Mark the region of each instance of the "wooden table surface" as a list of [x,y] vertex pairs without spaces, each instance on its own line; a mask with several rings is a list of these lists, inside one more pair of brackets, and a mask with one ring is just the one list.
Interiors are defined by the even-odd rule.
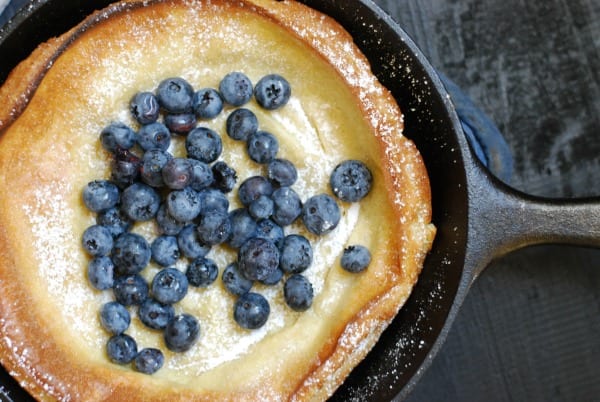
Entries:
[[[374,0],[410,34],[434,66],[456,82],[497,124],[511,147],[515,163],[511,186],[532,194],[553,197],[600,196],[600,0]],[[409,397],[408,401],[600,401],[600,250],[560,246],[539,246],[515,252],[491,264],[475,282],[440,352]]]
[[[409,33],[434,66],[453,80],[494,120],[505,137],[514,155],[513,187],[532,194],[550,197],[600,196],[600,0],[374,0]],[[412,401],[600,401],[600,250],[560,246],[539,246],[515,252],[491,264],[474,283],[440,353],[408,399]]]

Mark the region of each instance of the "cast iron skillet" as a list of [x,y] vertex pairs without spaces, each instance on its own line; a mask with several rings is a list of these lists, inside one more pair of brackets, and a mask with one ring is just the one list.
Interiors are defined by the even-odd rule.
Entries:
[[[600,199],[552,200],[536,198],[511,189],[490,175],[471,152],[447,93],[431,66],[405,32],[370,0],[302,0],[308,5],[333,17],[347,29],[371,62],[374,72],[383,84],[391,90],[405,114],[406,135],[415,141],[424,158],[431,181],[433,200],[434,222],[438,229],[437,237],[419,280],[410,299],[369,355],[354,371],[332,398],[336,401],[401,399],[408,394],[441,346],[472,282],[491,260],[518,248],[539,243],[565,243],[586,246],[600,247]],[[106,6],[111,0],[36,0],[0,31],[0,54],[3,60],[0,70],[0,82],[4,81],[9,71],[41,42],[66,31],[94,10]],[[3,371],[0,384],[14,400],[26,400],[27,394]]]

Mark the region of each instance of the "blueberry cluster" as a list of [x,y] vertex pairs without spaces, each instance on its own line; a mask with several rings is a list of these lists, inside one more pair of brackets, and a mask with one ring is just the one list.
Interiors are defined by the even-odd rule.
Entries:
[[[100,314],[101,325],[112,335],[107,344],[107,354],[112,361],[121,364],[133,363],[136,370],[150,375],[164,364],[163,352],[153,348],[138,350],[135,340],[125,333],[131,323],[130,308],[136,308],[139,320],[150,329],[162,331],[167,349],[181,353],[191,348],[200,336],[200,322],[189,313],[176,314],[173,306],[185,297],[190,287],[207,287],[216,281],[219,275],[217,264],[207,256],[212,248],[221,245],[237,250],[238,258],[222,270],[221,281],[226,290],[236,297],[232,318],[243,328],[256,329],[265,324],[270,312],[269,302],[260,293],[251,291],[254,283],[273,285],[283,282],[284,300],[295,311],[306,311],[313,302],[313,287],[302,273],[312,264],[313,252],[309,239],[299,234],[286,234],[285,228],[300,219],[312,234],[325,235],[337,226],[341,216],[336,199],[328,194],[318,194],[303,201],[292,187],[299,175],[292,162],[277,157],[279,145],[275,135],[259,129],[258,117],[249,109],[241,107],[253,98],[263,109],[274,110],[284,106],[291,96],[290,84],[282,77],[275,74],[266,75],[254,86],[245,74],[234,72],[225,76],[217,89],[205,88],[197,91],[183,78],[170,78],[162,81],[154,92],[138,92],[131,101],[131,114],[140,126],[137,131],[122,123],[112,123],[101,131],[100,140],[104,148],[112,154],[110,179],[98,179],[87,184],[83,190],[83,200],[88,209],[97,214],[96,223],[84,231],[82,238],[83,249],[91,256],[87,271],[89,282],[97,290],[113,290],[114,300],[103,305]],[[219,158],[224,150],[220,135],[212,129],[198,125],[199,121],[215,118],[226,107],[233,109],[227,118],[225,131],[232,139],[245,142],[248,158],[265,167],[265,174],[249,177],[239,184],[236,195],[243,207],[229,210],[229,195],[237,185],[237,172]],[[341,163],[330,176],[332,193],[343,202],[356,202],[368,194],[372,183],[371,173],[364,163],[352,160]],[[370,256],[363,246],[351,246],[342,258],[342,267],[351,272],[361,272],[368,264]],[[151,241],[131,231],[135,223],[151,220],[156,223],[159,234]],[[174,156],[168,151],[174,135],[184,140],[187,156]],[[141,273],[152,260],[162,268],[148,284]],[[185,273],[173,266],[181,257],[189,261]]]

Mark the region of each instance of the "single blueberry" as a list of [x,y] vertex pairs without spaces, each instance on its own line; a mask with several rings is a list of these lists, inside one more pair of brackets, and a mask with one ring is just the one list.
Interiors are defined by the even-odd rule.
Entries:
[[202,208],[203,211],[218,211],[223,213],[227,213],[229,208],[229,201],[226,195],[222,192],[214,188],[208,188],[203,190],[198,193],[201,200]]
[[284,231],[282,227],[276,223],[271,219],[263,219],[257,222],[257,228],[255,236],[258,238],[266,239],[272,241],[275,245],[279,250],[283,244],[284,236]]
[[194,94],[192,106],[197,117],[203,119],[211,119],[219,115],[223,109],[223,100],[217,90],[210,88],[202,88]]
[[349,272],[356,273],[362,272],[367,268],[371,261],[371,255],[369,251],[365,246],[359,245],[352,245],[345,248],[342,254],[341,260],[341,264],[342,268]]
[[116,301],[126,306],[136,305],[140,305],[148,298],[149,290],[148,284],[142,276],[138,274],[128,275],[116,277],[113,287],[113,291]]
[[151,256],[151,247],[143,236],[135,233],[126,232],[116,237],[112,250],[111,257],[116,269],[119,274],[134,274],[138,273],[146,267],[150,260]]
[[167,150],[171,142],[171,134],[167,126],[161,123],[155,122],[141,127],[137,134],[137,141],[141,148],[146,151],[153,149],[158,149],[163,151]]
[[282,107],[289,102],[291,94],[291,87],[288,81],[278,74],[269,74],[260,79],[257,83],[254,90],[254,95],[259,105],[268,110],[274,110]]
[[103,147],[110,152],[114,152],[118,149],[130,149],[136,144],[136,133],[128,126],[123,123],[116,122],[110,124],[101,131],[100,138]]
[[214,182],[213,186],[222,192],[227,193],[233,190],[237,181],[237,172],[224,161],[218,161],[212,165],[212,173],[214,178]]
[[282,187],[286,186],[288,187],[293,185],[296,181],[298,177],[297,169],[294,164],[290,161],[286,159],[280,159],[278,158],[273,160],[268,164],[267,169],[267,177],[275,184]]
[[262,195],[270,196],[273,191],[273,187],[270,181],[266,177],[262,176],[251,176],[242,182],[238,189],[238,197],[243,206],[249,206],[251,202],[257,199]]
[[94,257],[108,255],[111,251],[113,247],[113,238],[110,231],[106,227],[99,225],[92,225],[85,230],[82,237],[82,245],[85,251],[90,255]]
[[157,149],[153,149],[145,152],[142,158],[140,169],[140,175],[143,182],[153,187],[160,187],[164,186],[164,181],[162,175],[162,170],[169,160],[173,159],[173,156],[168,152]]
[[230,212],[229,214],[232,227],[231,235],[227,242],[232,248],[240,248],[247,240],[256,235],[257,225],[256,221],[252,218],[246,208],[239,208]]
[[257,117],[251,110],[245,108],[241,108],[233,111],[228,117],[226,121],[226,132],[231,139],[245,141],[252,134],[258,130],[259,124]]
[[199,160],[206,163],[212,163],[221,155],[223,147],[221,138],[217,132],[207,127],[197,127],[189,133],[185,141],[185,145],[188,157]]
[[162,352],[158,349],[154,348],[143,348],[137,355],[134,360],[134,366],[136,370],[141,373],[148,374],[152,374],[156,372],[163,366],[164,362],[164,356]]
[[205,210],[200,215],[197,224],[197,231],[200,241],[208,245],[213,245],[220,244],[228,240],[231,234],[232,228],[228,213],[218,210]]
[[192,166],[192,177],[189,185],[192,189],[196,191],[200,191],[209,187],[215,182],[214,171],[208,164],[195,159],[188,159]]
[[284,288],[284,298],[288,306],[295,311],[306,311],[312,305],[313,299],[313,289],[312,285],[307,278],[299,274],[293,274],[285,281]]
[[155,217],[160,205],[160,196],[153,188],[145,184],[137,182],[124,189],[121,198],[121,209],[128,218],[134,221],[148,221]]
[[252,83],[246,75],[240,72],[231,72],[222,79],[219,85],[219,91],[224,101],[233,106],[240,106],[248,102],[251,98],[253,94],[253,88]]
[[111,361],[118,364],[127,364],[133,361],[137,355],[137,345],[134,339],[130,336],[126,334],[113,335],[108,341],[106,347],[107,355]]
[[107,331],[115,335],[120,334],[126,331],[130,324],[131,320],[130,314],[126,307],[119,303],[114,301],[105,303],[101,308],[100,313],[100,321],[103,328]]
[[156,221],[158,228],[159,232],[165,235],[175,236],[178,235],[183,228],[185,224],[184,222],[181,222],[172,217],[168,212],[166,204],[163,203],[160,207],[156,215]]
[[257,293],[251,292],[247,292],[239,297],[234,306],[234,319],[242,328],[249,329],[256,329],[262,327],[268,319],[270,312],[270,307],[268,302],[265,297]]
[[184,298],[188,290],[188,281],[184,273],[175,268],[165,268],[157,273],[151,283],[151,289],[153,297],[158,301],[164,304],[172,304],[178,302]]
[[273,286],[279,283],[282,279],[284,275],[284,271],[280,268],[276,268],[270,276],[261,281],[260,282],[265,285],[269,286]]
[[201,241],[197,231],[197,226],[193,224],[186,225],[178,234],[177,239],[178,245],[181,252],[185,257],[193,259],[205,256],[210,250],[212,248]]
[[197,121],[196,116],[192,113],[182,113],[180,114],[167,114],[164,118],[164,123],[169,130],[173,133],[181,135],[186,135],[197,126]]
[[165,329],[168,323],[175,315],[175,311],[173,306],[169,304],[164,304],[152,298],[148,298],[138,307],[138,317],[143,324],[152,329],[160,330]]
[[180,190],[188,186],[191,182],[193,178],[193,164],[186,158],[175,157],[168,161],[164,166],[162,170],[162,176],[166,186],[172,189]]
[[193,260],[188,266],[186,272],[186,276],[190,285],[197,287],[207,287],[215,281],[218,275],[218,268],[216,264],[212,259],[200,257]]
[[174,77],[163,80],[158,86],[156,95],[160,106],[170,113],[184,113],[192,111],[192,104],[194,93],[193,87],[185,79],[178,77]]
[[231,294],[236,296],[240,296],[245,293],[249,292],[254,282],[244,277],[240,271],[237,263],[234,262],[228,265],[224,270],[222,274],[222,281],[225,288]]
[[187,187],[181,190],[175,190],[169,193],[166,198],[166,204],[169,215],[179,222],[189,222],[196,218],[200,213],[202,208],[201,199],[198,193],[190,187]]
[[312,197],[307,200],[303,207],[302,215],[302,219],[306,228],[313,234],[320,235],[330,232],[337,226],[341,218],[339,207],[333,197],[326,194],[320,194]]
[[177,242],[177,238],[174,236],[162,235],[155,238],[151,245],[151,249],[152,259],[158,264],[163,267],[170,266],[176,263],[180,256],[179,248]]
[[115,153],[115,156],[111,162],[111,179],[121,187],[127,187],[139,179],[141,167],[141,159],[131,151],[118,148]]
[[279,265],[280,253],[275,243],[267,239],[259,238],[251,238],[241,246],[238,255],[238,266],[241,273],[248,279],[261,281],[267,279]]
[[293,223],[302,213],[302,203],[299,195],[290,187],[281,187],[274,191],[271,197],[274,204],[273,209],[272,220],[281,226],[287,226]]
[[280,264],[280,268],[285,272],[295,274],[303,272],[311,265],[313,258],[313,252],[311,244],[307,238],[298,234],[291,234],[285,237],[281,251]]
[[130,106],[131,113],[135,120],[141,124],[144,125],[156,122],[159,116],[160,108],[158,100],[154,94],[150,92],[139,92],[131,99]]
[[109,289],[113,286],[115,273],[114,272],[114,265],[111,259],[106,256],[99,256],[89,261],[87,271],[89,283],[95,288],[99,290],[105,290]]
[[341,163],[335,167],[330,177],[330,184],[332,191],[340,200],[348,202],[357,202],[364,198],[370,191],[372,186],[373,178],[371,171],[363,162],[355,160],[348,160]]
[[260,130],[248,136],[247,143],[247,152],[250,158],[254,161],[261,164],[267,164],[274,160],[279,150],[279,143],[276,137],[272,134],[268,132]]
[[200,335],[200,325],[197,319],[191,315],[185,313],[180,315],[175,316],[167,325],[164,332],[164,340],[169,350],[176,352],[184,352],[190,349],[196,342]]
[[103,211],[114,207],[119,202],[120,192],[118,187],[112,182],[105,180],[96,180],[88,183],[83,190],[83,202],[90,211],[97,212]]
[[96,219],[97,224],[101,225],[107,228],[110,232],[113,238],[129,230],[132,226],[132,222],[118,207],[115,207],[99,212]]
[[269,218],[273,214],[274,208],[274,203],[272,198],[265,195],[261,195],[248,206],[248,210],[250,214],[253,218],[257,220]]

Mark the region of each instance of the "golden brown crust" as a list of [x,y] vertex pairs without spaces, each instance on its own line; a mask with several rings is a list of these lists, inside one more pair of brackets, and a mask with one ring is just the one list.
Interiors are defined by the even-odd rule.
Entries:
[[[0,106],[0,282],[1,361],[29,392],[43,400],[183,400],[324,400],[337,388],[352,369],[366,354],[405,301],[416,281],[435,231],[432,225],[429,183],[421,158],[413,143],[401,135],[402,116],[390,93],[372,77],[367,60],[352,44],[352,38],[332,20],[293,1],[253,0],[231,1],[219,0],[190,2],[158,1],[152,3],[130,0],[94,14],[72,30],[40,47],[10,75],[0,91],[10,102]],[[226,391],[172,381],[159,377],[152,381],[132,371],[111,364],[99,353],[83,359],[78,342],[72,342],[74,328],[56,328],[63,323],[51,316],[55,311],[51,300],[45,300],[44,283],[53,267],[44,267],[32,254],[32,242],[27,236],[41,236],[26,223],[34,222],[38,213],[42,219],[50,219],[36,205],[60,207],[61,203],[81,209],[78,185],[95,177],[82,177],[91,168],[82,166],[81,150],[102,153],[91,148],[89,138],[64,139],[52,129],[63,104],[78,106],[82,101],[57,92],[51,82],[62,82],[66,93],[80,82],[65,83],[65,77],[73,78],[73,73],[61,69],[76,52],[70,49],[84,45],[102,30],[103,44],[116,43],[130,27],[125,28],[121,20],[141,26],[190,8],[196,13],[209,13],[214,9],[200,6],[206,3],[216,7],[222,6],[238,17],[253,13],[273,23],[310,46],[325,62],[331,65],[352,94],[376,139],[375,155],[382,167],[376,174],[383,180],[392,214],[394,229],[381,253],[381,259],[363,275],[352,279],[347,303],[350,307],[339,312],[339,320],[327,323],[327,336],[312,356],[277,368],[243,387],[234,386]],[[86,54],[99,60],[111,59],[108,51],[90,45]],[[84,224],[76,211],[75,227],[68,234],[77,240]],[[248,353],[277,365],[275,360],[266,358],[261,343]],[[76,73],[84,81],[94,72],[91,66]],[[318,318],[320,311],[303,315],[298,321]],[[39,185],[53,190],[51,194],[39,194]],[[39,197],[56,196],[54,204]],[[35,127],[48,123],[48,132]],[[53,100],[60,105],[54,108],[47,104]],[[241,380],[232,373],[232,384]],[[26,138],[15,133],[31,133]],[[22,201],[27,207],[15,208]],[[72,216],[67,214],[65,220],[70,223]],[[46,70],[53,73],[45,80]],[[53,70],[55,60],[60,66]],[[105,123],[115,116],[107,116]]]

